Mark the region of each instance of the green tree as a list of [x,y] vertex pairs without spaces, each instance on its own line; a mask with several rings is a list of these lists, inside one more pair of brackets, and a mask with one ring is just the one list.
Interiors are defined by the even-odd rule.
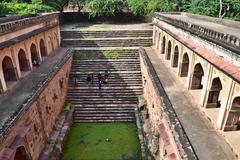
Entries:
[[80,12],[84,7],[86,3],[86,0],[70,0],[70,3],[78,7],[78,12]]
[[69,4],[70,0],[52,0],[47,3],[47,4],[51,7],[55,9],[53,10],[60,11],[60,13],[62,13],[65,6]]
[[111,16],[115,15],[120,12],[122,12],[123,9],[125,5],[125,1],[123,0],[87,0],[87,6],[90,11],[90,15],[93,17],[104,15],[105,16]]
[[146,10],[147,2],[146,0],[127,0],[127,5],[130,10],[133,14],[137,16],[141,15],[145,15],[146,11],[145,13]]

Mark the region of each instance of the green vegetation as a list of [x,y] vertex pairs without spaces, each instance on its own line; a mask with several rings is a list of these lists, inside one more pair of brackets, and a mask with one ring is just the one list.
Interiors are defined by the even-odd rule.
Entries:
[[82,10],[89,11],[92,17],[101,16],[113,16],[123,11],[123,9],[127,9],[131,11],[134,15],[141,16],[148,15],[152,17],[156,11],[165,12],[169,11],[176,12],[187,12],[206,15],[216,17],[224,18],[228,18],[236,20],[240,20],[240,0],[103,0],[42,0],[2,0],[0,3],[0,15],[7,14],[18,14],[35,13],[53,11],[58,11],[62,12],[64,7],[70,3],[78,7],[80,12]]
[[65,100],[63,108],[65,109],[63,110],[69,110],[71,106],[71,103],[67,100]]
[[117,53],[115,53],[111,51],[105,50],[107,51],[102,51],[102,53],[105,58],[112,59],[118,59],[119,58],[119,54]]
[[78,79],[82,76],[81,75],[80,73],[73,72],[75,73],[70,73],[70,76],[69,77],[71,80]]
[[74,124],[69,133],[63,152],[62,156],[62,160],[105,160],[141,160],[141,151],[139,141],[136,134],[137,130],[135,123],[78,123]]
[[0,15],[9,14],[33,14],[43,12],[48,12],[53,10],[53,8],[47,5],[41,4],[42,3],[37,3],[31,4],[25,3],[5,2],[0,2]]

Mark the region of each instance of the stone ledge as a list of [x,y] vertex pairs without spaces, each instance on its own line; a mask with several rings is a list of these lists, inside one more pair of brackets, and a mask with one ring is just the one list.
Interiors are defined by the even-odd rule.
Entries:
[[18,20],[5,23],[1,24],[0,25],[0,36],[1,36],[8,33],[12,32],[29,27],[30,26],[35,25],[39,23],[46,23],[47,26],[50,20],[57,18],[58,18],[58,13],[52,13],[54,14],[43,15],[35,17],[27,18]]
[[162,13],[156,13],[156,19],[167,23],[182,29],[209,41],[221,46],[235,53],[240,54],[240,38],[236,37],[236,36],[220,32],[210,29],[209,28],[200,26],[193,23],[185,22],[185,21],[172,18],[168,17]]
[[49,83],[54,77],[65,63],[66,61],[70,59],[73,53],[72,49],[69,49],[65,51],[64,56],[63,55],[59,61],[55,64],[54,65],[51,71],[46,75],[44,77],[36,86],[31,92],[29,96],[20,104],[19,103],[16,107],[16,110],[9,116],[5,122],[1,122],[3,123],[0,129],[0,143],[5,138],[11,129],[17,121],[25,112],[31,105],[39,96],[48,85]]
[[24,40],[32,37],[46,31],[51,29],[57,26],[58,26],[57,22],[56,24],[53,24],[49,26],[40,28],[40,29],[35,30],[29,33],[24,34],[12,39],[5,41],[1,43],[0,44],[0,50],[8,47],[17,43],[24,41]]
[[187,135],[184,130],[181,123],[178,118],[172,105],[160,81],[155,70],[154,69],[152,64],[144,48],[140,48],[139,53],[140,51],[140,57],[142,58],[148,74],[159,98],[162,102],[163,106],[163,110],[167,121],[168,121],[169,125],[168,127],[172,129],[172,135],[177,145],[178,149],[178,150],[182,155],[186,155],[188,157],[185,159],[192,159],[190,160],[198,159],[190,142]]

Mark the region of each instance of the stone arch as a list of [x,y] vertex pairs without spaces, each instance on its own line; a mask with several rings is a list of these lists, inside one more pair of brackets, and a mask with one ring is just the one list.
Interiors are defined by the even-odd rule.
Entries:
[[178,67],[179,54],[179,50],[178,46],[175,46],[174,51],[173,60],[172,67]]
[[20,71],[26,71],[30,69],[29,66],[28,61],[26,56],[26,52],[22,49],[20,49],[18,53],[18,55],[19,65]]
[[170,60],[171,56],[171,51],[172,45],[170,40],[168,41],[167,52],[166,59],[169,60]]
[[201,83],[202,83],[202,78],[204,75],[204,71],[201,64],[199,63],[195,65],[192,78],[191,89],[202,89],[203,87]]
[[33,43],[32,42],[30,49],[31,57],[31,61],[32,63],[34,59],[35,60],[39,61],[39,58],[36,45]]
[[189,57],[187,53],[184,53],[183,57],[182,64],[180,72],[180,77],[187,77],[188,76],[189,66]]
[[30,160],[30,158],[26,151],[25,147],[23,146],[21,146],[17,148],[14,158],[14,160]]
[[4,78],[6,82],[6,83],[10,81],[16,81],[17,79],[17,77],[14,66],[13,65],[12,59],[10,57],[6,56],[5,57],[2,62],[2,67]]
[[162,43],[161,48],[161,54],[165,54],[166,40],[165,36],[164,35],[161,45]]
[[206,108],[219,108],[220,106],[220,101],[218,101],[220,92],[222,89],[222,85],[221,80],[217,77],[218,78],[214,78],[212,82],[211,87],[209,91],[208,97],[207,101]]
[[240,97],[235,97],[232,103],[232,105],[229,113],[227,119],[226,124],[224,128],[224,131],[233,131],[240,130],[240,119],[239,121],[240,117]]
[[47,56],[47,52],[44,40],[42,38],[39,43],[41,55],[42,57]]

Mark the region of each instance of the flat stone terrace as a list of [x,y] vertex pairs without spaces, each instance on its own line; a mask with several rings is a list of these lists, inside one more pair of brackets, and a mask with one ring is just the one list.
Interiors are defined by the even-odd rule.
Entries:
[[[166,17],[173,19],[179,20],[193,24],[194,24],[207,28],[214,30],[218,32],[224,33],[226,34],[233,35],[240,38],[240,31],[239,33],[240,27],[240,22],[238,22],[227,20],[229,21],[225,23],[225,25],[222,23],[217,22],[220,20],[212,17],[211,18],[216,20],[214,21],[213,21],[209,19],[211,17],[203,16],[197,16],[195,15],[191,16],[191,14],[188,14],[183,13],[179,14],[162,14]],[[235,24],[230,24],[233,23]]]
[[66,24],[61,26],[61,31],[86,31],[93,30],[91,31],[108,30],[152,30],[152,27],[150,23],[115,23],[73,23],[69,24]]
[[184,85],[170,69],[170,67],[159,57],[157,55],[153,49],[146,49],[149,58],[155,70],[157,75],[163,86],[183,127],[197,156],[201,160],[231,160],[235,159],[234,154],[231,150],[229,146],[223,138],[214,128],[209,120],[204,115],[200,110],[199,107],[193,99],[189,92],[184,86]]
[[65,48],[61,48],[57,50],[41,63],[40,67],[36,68],[22,79],[18,84],[4,94],[0,96],[0,127],[0,135],[2,135],[4,128],[9,125],[8,122],[11,116],[13,116],[17,113],[14,113],[19,110],[21,105],[26,105],[32,97],[35,93],[36,94],[39,89],[43,85],[42,82],[46,80],[52,72],[57,70],[59,68],[56,68],[61,61],[65,58],[67,53],[71,51]]

